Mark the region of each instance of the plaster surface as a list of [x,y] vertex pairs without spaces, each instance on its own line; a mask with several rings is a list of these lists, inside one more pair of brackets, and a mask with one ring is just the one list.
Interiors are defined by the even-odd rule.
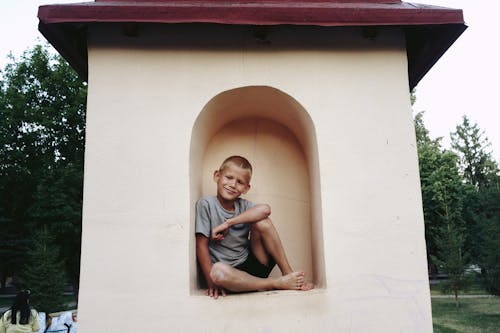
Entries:
[[[306,161],[301,147],[291,132],[285,127],[265,119],[246,118],[229,123],[212,138],[205,152],[205,160],[202,168],[203,176],[203,187],[202,194],[207,195],[216,195],[212,174],[226,157],[235,154],[243,155],[255,164],[254,175],[249,193],[243,197],[257,203],[268,203],[272,208],[272,219],[280,235],[288,256],[294,260],[293,267],[305,270],[308,274],[310,279],[314,279],[311,260],[311,237],[309,179]],[[271,275],[281,275],[277,266]]]
[[[423,222],[415,138],[409,99],[406,54],[403,35],[397,30],[382,30],[375,40],[364,39],[357,29],[328,29],[312,35],[276,27],[264,42],[255,40],[245,26],[229,32],[219,27],[208,26],[203,37],[185,27],[145,27],[136,38],[124,36],[116,25],[97,25],[90,30],[89,51],[89,83],[85,172],[79,328],[82,332],[137,332],[171,331],[190,332],[234,331],[255,332],[307,331],[360,332],[432,332]],[[285,291],[232,295],[216,301],[202,295],[196,284],[193,225],[194,203],[199,195],[211,191],[210,176],[222,157],[240,150],[248,155],[255,168],[255,187],[247,194],[257,201],[270,202],[293,266],[309,270],[318,288],[308,293]],[[287,214],[298,217],[288,224]],[[263,101],[253,95],[260,91]]]

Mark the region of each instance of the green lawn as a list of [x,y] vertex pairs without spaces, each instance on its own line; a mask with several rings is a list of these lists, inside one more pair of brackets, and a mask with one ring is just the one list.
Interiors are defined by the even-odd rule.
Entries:
[[[488,293],[477,279],[471,279],[471,280],[468,285],[466,290],[459,291],[460,295],[488,295]],[[430,285],[431,294],[432,296],[437,295],[443,295],[441,286],[438,284],[434,284]]]
[[482,298],[478,297],[468,298],[459,298],[460,308],[455,308],[454,298],[432,298],[432,309],[434,333],[450,333],[454,332],[467,333],[496,333],[500,332],[500,298],[496,297]]

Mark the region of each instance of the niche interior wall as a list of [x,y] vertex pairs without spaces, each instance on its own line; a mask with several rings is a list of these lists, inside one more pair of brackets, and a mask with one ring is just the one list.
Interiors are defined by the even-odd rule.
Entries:
[[[404,3],[396,0],[334,1],[198,1],[109,1],[43,6],[39,8],[40,30],[88,83],[80,290],[79,299],[79,332],[205,332],[334,331],[432,332],[432,324],[416,146],[409,92],[465,29],[461,10]],[[211,176],[223,158],[231,154],[248,155],[256,171],[248,199],[272,204],[272,218],[277,224],[294,268],[305,269],[317,287],[310,292],[276,291],[233,295],[215,300],[205,296],[198,287],[194,245],[194,203],[198,197],[215,191]]]
[[[313,124],[308,114],[298,102],[288,95],[274,88],[261,86],[253,86],[233,89],[219,94],[207,103],[195,122],[191,144],[191,201],[193,205],[200,196],[207,195],[214,195],[213,173],[227,156],[237,154],[245,156],[254,164],[254,174],[251,185],[251,190],[246,197],[255,202],[266,202],[272,206],[272,218],[280,234],[288,255],[294,267],[308,272],[308,277],[319,288],[324,287],[324,267],[320,197],[317,156],[317,144]],[[192,262],[191,269],[193,277],[196,265]],[[279,271],[276,267],[271,276],[279,275]],[[192,235],[194,235],[194,223],[192,226]]]

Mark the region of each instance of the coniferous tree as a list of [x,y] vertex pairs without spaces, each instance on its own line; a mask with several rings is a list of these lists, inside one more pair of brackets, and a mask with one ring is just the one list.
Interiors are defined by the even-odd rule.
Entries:
[[466,189],[464,193],[464,208],[463,217],[466,223],[467,234],[466,247],[470,251],[474,263],[480,266],[482,273],[483,280],[487,289],[496,294],[500,293],[500,260],[500,215],[500,198],[499,194],[500,178],[499,166],[492,157],[490,150],[490,144],[485,134],[476,123],[472,124],[468,117],[464,116],[461,123],[456,127],[456,131],[451,133],[452,147],[460,157],[459,165],[463,176]]
[[480,187],[487,186],[491,179],[490,176],[498,171],[498,167],[492,157],[490,150],[490,144],[485,134],[475,122],[473,125],[467,116],[463,116],[462,123],[456,126],[455,132],[451,133],[451,146],[460,158],[459,163],[459,167],[466,182],[476,187]]
[[440,138],[433,140],[429,137],[428,130],[424,127],[423,113],[418,113],[414,118],[417,142],[423,206],[427,249],[429,261],[429,267],[431,275],[435,274],[439,271],[446,274],[449,278],[442,285],[444,292],[454,292],[458,305],[458,292],[466,287],[467,281],[465,277],[465,272],[469,262],[469,254],[465,247],[465,226],[462,216],[464,183],[458,169],[458,156],[451,151],[445,150],[441,147]]
[[444,292],[453,292],[458,307],[458,292],[467,286],[467,280],[465,274],[466,269],[470,263],[469,259],[469,255],[465,248],[465,225],[462,218],[462,212],[463,184],[457,168],[457,156],[453,153],[445,150],[439,158],[438,166],[429,178],[429,186],[432,197],[434,213],[438,219],[439,225],[434,235],[436,244],[436,254],[433,258],[443,272],[447,274],[448,278],[442,285]]
[[496,176],[496,181],[493,180],[488,187],[481,189],[478,194],[477,199],[481,208],[474,217],[477,226],[478,238],[478,249],[477,264],[482,268],[483,274],[483,278],[486,289],[494,295],[500,296],[500,176]]
[[26,262],[21,273],[21,284],[23,288],[30,289],[31,293],[30,300],[32,305],[39,311],[47,313],[64,310],[64,298],[63,300],[65,282],[64,263],[59,260],[59,249],[54,243],[54,238],[50,233],[46,227],[35,232],[32,245],[28,249]]

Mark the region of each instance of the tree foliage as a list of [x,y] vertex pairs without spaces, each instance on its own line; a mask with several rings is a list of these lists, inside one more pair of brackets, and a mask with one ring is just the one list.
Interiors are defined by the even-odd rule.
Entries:
[[469,257],[465,249],[465,225],[462,217],[463,197],[463,183],[458,168],[458,156],[451,151],[442,149],[440,139],[431,140],[423,121],[423,113],[419,113],[414,118],[417,142],[423,206],[427,248],[431,273],[436,273],[439,269],[448,275],[447,283],[443,284],[444,290],[453,292],[457,296],[459,290],[463,289],[466,285],[465,270],[469,262]]
[[472,124],[467,116],[463,116],[462,123],[456,126],[455,132],[451,133],[451,146],[460,158],[459,166],[462,172],[465,182],[477,187],[483,187],[488,185],[491,180],[491,176],[497,172],[498,168],[489,151],[490,144],[484,133],[476,123]]
[[483,205],[483,209],[477,218],[481,227],[479,230],[480,236],[478,262],[479,266],[483,268],[484,272],[485,286],[494,295],[500,296],[500,185],[500,177],[497,177],[496,185],[493,185],[482,191],[479,198]]
[[419,113],[415,117],[414,121],[415,125],[419,163],[420,178],[421,182],[422,199],[424,211],[425,233],[426,242],[429,265],[429,269],[433,275],[438,271],[431,257],[437,254],[436,234],[440,225],[439,221],[439,217],[435,208],[436,204],[434,197],[432,185],[435,178],[434,173],[439,167],[441,153],[439,140],[431,140],[427,129],[425,128],[423,120],[423,113]]
[[65,270],[73,282],[78,281],[79,267],[85,124],[85,115],[86,85],[60,56],[51,54],[46,46],[37,45],[25,52],[19,60],[12,58],[1,73],[0,80],[0,226],[0,272],[2,276],[19,276],[26,261],[26,247],[35,240],[33,232],[46,228],[63,250],[57,256],[67,264]]
[[481,267],[486,287],[493,293],[500,294],[500,246],[500,174],[498,165],[491,155],[490,144],[485,134],[476,123],[472,123],[465,115],[460,123],[456,128],[455,132],[451,133],[451,145],[460,157],[459,165],[467,190],[464,196],[464,218],[467,223],[467,245],[473,257],[473,261]]
[[442,286],[456,294],[466,286],[468,280],[465,274],[466,268],[475,265],[481,267],[483,274],[483,280],[490,291],[498,294],[500,287],[500,180],[498,165],[491,156],[488,140],[476,124],[471,124],[467,117],[463,117],[462,123],[457,126],[455,132],[451,134],[452,144],[452,151],[442,148],[440,139],[431,139],[423,121],[423,113],[418,113],[414,118],[418,150],[427,247],[431,276],[438,270],[447,274],[448,280]]
[[49,233],[48,229],[45,227],[34,233],[32,240],[32,245],[28,250],[26,263],[22,269],[22,278],[19,284],[24,288],[30,289],[31,293],[31,304],[39,311],[47,313],[60,311],[63,308],[64,302],[63,294],[65,282],[64,262],[60,261],[59,250],[57,246],[54,242],[54,237]]
[[443,290],[452,292],[455,296],[455,300],[458,307],[458,292],[467,286],[467,280],[465,274],[466,269],[469,264],[469,256],[465,248],[465,242],[466,232],[462,217],[462,200],[463,196],[462,191],[463,185],[457,169],[457,156],[453,153],[449,151],[443,151],[437,168],[430,176],[428,186],[432,196],[431,200],[434,208],[433,214],[437,216],[438,222],[434,235],[434,241],[436,245],[436,254],[433,258],[442,271],[446,272],[448,278],[443,285]]

